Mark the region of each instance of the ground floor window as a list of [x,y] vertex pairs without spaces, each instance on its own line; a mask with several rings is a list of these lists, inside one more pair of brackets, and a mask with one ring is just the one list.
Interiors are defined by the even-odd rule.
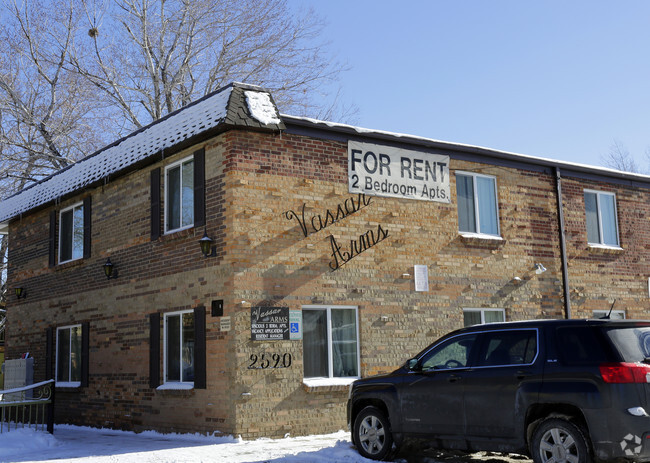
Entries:
[[463,309],[464,321],[464,327],[480,324],[503,322],[505,321],[505,309],[479,308],[469,308]]
[[195,342],[194,313],[190,311],[165,314],[164,323],[165,356],[164,360],[165,374],[165,382],[186,383],[194,383],[194,352]]
[[81,375],[82,367],[81,362],[82,340],[82,325],[75,325],[57,328],[56,335],[56,385],[60,387],[79,387],[81,384]]
[[609,310],[594,310],[593,313],[593,317],[596,319],[603,318],[609,315],[610,320],[611,319],[624,319],[626,318],[624,310],[613,310],[612,309],[611,314]]
[[356,307],[346,307],[336,306],[322,307],[311,306],[303,308],[303,342],[304,378],[354,378],[359,377],[358,313]]

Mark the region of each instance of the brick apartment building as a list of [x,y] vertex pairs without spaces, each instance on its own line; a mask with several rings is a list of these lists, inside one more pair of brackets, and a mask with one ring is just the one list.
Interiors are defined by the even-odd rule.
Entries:
[[[537,318],[594,317],[614,306],[615,316],[649,318],[650,177],[278,114],[270,94],[261,88],[235,83],[156,122],[1,202],[0,221],[9,241],[6,359],[13,359],[28,351],[35,359],[34,381],[56,378],[56,422],[100,427],[185,432],[221,432],[250,438],[329,432],[344,428],[347,386],[353,378],[389,371],[447,331],[472,323]],[[14,288],[23,288],[23,298],[14,297]]]

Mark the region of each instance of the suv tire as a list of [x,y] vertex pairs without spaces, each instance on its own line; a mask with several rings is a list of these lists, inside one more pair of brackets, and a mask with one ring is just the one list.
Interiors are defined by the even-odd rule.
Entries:
[[591,461],[590,459],[588,442],[582,429],[574,423],[562,418],[547,418],[538,425],[533,434],[530,446],[531,455],[535,463],[542,463],[555,462],[560,463],[572,461],[579,463],[587,463]]
[[393,440],[390,428],[390,424],[384,412],[377,408],[372,406],[367,406],[356,417],[352,431],[353,435],[352,437],[353,441],[356,445],[358,452],[364,457],[376,460],[382,460],[388,456],[392,449],[393,444]]

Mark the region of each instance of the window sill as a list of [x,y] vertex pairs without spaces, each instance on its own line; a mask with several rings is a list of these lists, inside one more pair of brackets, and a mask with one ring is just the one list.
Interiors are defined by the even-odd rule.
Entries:
[[623,253],[625,250],[619,246],[604,245],[602,244],[588,243],[587,251],[588,250],[592,252],[608,254],[614,254]]
[[303,387],[308,392],[335,392],[339,391],[348,392],[350,384],[357,379],[360,379],[357,377],[348,377],[344,378],[309,378],[303,379]]
[[172,235],[194,228],[194,224],[193,224],[170,230],[165,230],[163,236],[167,236]]
[[63,270],[79,266],[83,264],[84,262],[84,258],[79,258],[77,259],[69,260],[64,262],[58,263],[53,267],[56,270]]
[[81,387],[81,383],[79,382],[56,382],[55,384],[55,388],[60,389],[68,389],[72,390],[77,389]]
[[459,232],[459,234],[463,242],[470,244],[474,244],[488,246],[499,246],[505,243],[505,239],[500,236],[477,233]]
[[194,384],[192,383],[176,383],[170,382],[172,383],[166,383],[156,388],[156,390],[162,391],[169,390],[190,390],[194,389]]

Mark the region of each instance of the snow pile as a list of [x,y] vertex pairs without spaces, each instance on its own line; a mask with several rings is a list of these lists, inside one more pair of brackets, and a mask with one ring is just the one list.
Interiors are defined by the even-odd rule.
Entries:
[[7,433],[5,422],[5,427],[0,435],[0,461],[11,461],[10,456],[23,454],[27,451],[38,451],[42,452],[60,445],[54,436],[44,431],[36,431],[30,428],[24,428],[12,429]]
[[248,107],[252,117],[256,119],[263,124],[278,124],[281,122],[275,106],[271,100],[270,95],[267,93],[252,91],[244,91]]
[[233,88],[229,88],[187,106],[165,118],[154,123],[109,146],[5,200],[0,203],[0,223],[6,221],[34,208],[45,204],[102,179],[107,179],[113,174],[137,162],[171,147],[193,136],[216,126],[226,117],[228,100]]
[[[44,431],[37,432],[32,429],[20,429],[0,434],[0,462],[50,462],[73,461],[77,463],[154,463],[203,462],[246,463],[371,463],[372,461],[362,457],[350,443],[350,433],[342,431],[333,434],[246,441],[228,436],[207,436],[196,434],[162,434],[151,431],[139,433],[65,425],[56,425],[53,437]],[[399,455],[395,463],[407,463],[413,461],[424,463],[474,463],[481,462],[504,463],[526,463],[531,461],[519,456],[484,452],[468,455],[457,452],[447,453],[426,449],[415,449],[406,456]]]
[[31,429],[22,429],[0,434],[0,462],[57,461],[74,459],[75,463],[99,463],[134,462],[143,463],[215,461],[233,463],[258,463],[271,461],[275,463],[329,463],[333,462],[366,463],[370,461],[360,456],[350,443],[349,433],[342,431],[332,434],[279,439],[262,439],[246,441],[228,436],[222,437],[193,434],[162,434],[152,431],[138,433],[57,424],[53,435]]

